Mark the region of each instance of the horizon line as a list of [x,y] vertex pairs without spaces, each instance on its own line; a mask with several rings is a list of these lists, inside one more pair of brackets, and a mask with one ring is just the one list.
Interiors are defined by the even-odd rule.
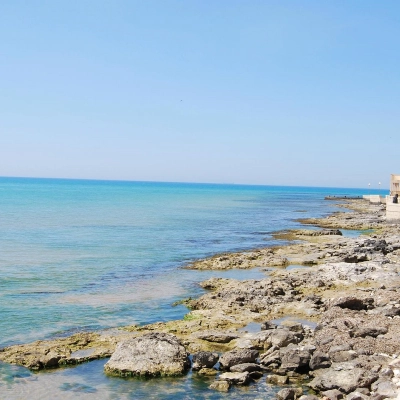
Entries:
[[314,186],[304,185],[274,184],[246,183],[224,182],[204,182],[182,181],[169,181],[147,180],[114,179],[86,178],[65,178],[61,177],[23,176],[4,176],[0,175],[0,179],[30,179],[53,180],[58,180],[83,181],[106,182],[115,182],[138,183],[149,183],[182,184],[192,184],[215,185],[226,185],[249,186],[285,187],[313,188],[352,189],[379,190],[389,190],[389,187],[369,188],[371,187],[350,187],[328,186]]

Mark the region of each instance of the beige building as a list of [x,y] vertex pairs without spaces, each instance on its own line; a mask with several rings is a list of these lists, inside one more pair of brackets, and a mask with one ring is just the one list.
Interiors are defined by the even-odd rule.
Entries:
[[393,203],[393,198],[397,193],[400,197],[400,175],[392,174],[391,173],[390,190],[390,194],[386,199],[386,219],[389,220],[400,220],[400,203]]
[[392,174],[391,173],[390,190],[390,195],[393,196],[397,193],[400,197],[400,175]]

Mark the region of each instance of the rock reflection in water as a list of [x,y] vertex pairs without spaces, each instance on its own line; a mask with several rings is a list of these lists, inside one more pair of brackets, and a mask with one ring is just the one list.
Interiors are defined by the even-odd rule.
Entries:
[[191,373],[179,378],[163,378],[145,379],[131,378],[127,379],[110,377],[103,373],[103,366],[107,360],[98,360],[75,367],[38,373],[33,373],[22,367],[11,366],[7,364],[0,364],[0,374],[1,380],[0,385],[1,395],[10,400],[25,398],[46,400],[47,399],[61,399],[66,400],[79,398],[91,400],[132,399],[149,399],[182,400],[205,399],[215,400],[222,399],[254,399],[259,397],[265,399],[275,399],[277,389],[266,384],[265,379],[246,387],[234,387],[227,393],[220,393],[207,388],[214,381],[215,377],[204,377]]

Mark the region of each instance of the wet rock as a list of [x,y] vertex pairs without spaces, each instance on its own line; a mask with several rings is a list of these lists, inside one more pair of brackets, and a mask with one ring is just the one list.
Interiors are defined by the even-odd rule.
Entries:
[[139,337],[119,343],[115,351],[108,362],[104,366],[105,372],[113,375],[128,376],[151,376],[182,375],[190,366],[190,361],[185,348],[174,335],[163,333],[149,333]]
[[261,324],[261,330],[267,330],[276,329],[277,327],[278,326],[270,321],[267,321]]
[[296,390],[293,388],[287,388],[280,390],[277,394],[277,398],[280,400],[294,400],[296,397]]
[[250,380],[249,373],[247,372],[225,372],[219,376],[219,380],[229,382],[230,384],[237,385],[244,385],[248,384]]
[[229,369],[235,365],[247,363],[255,363],[257,359],[258,355],[258,351],[254,350],[246,349],[242,349],[240,350],[233,350],[225,353],[220,357],[219,361],[222,369]]
[[199,352],[194,354],[193,355],[192,359],[193,363],[192,368],[194,370],[199,370],[205,368],[212,368],[218,361],[219,356],[217,353],[205,352]]
[[277,385],[284,385],[288,383],[288,376],[284,375],[280,375],[270,374],[272,375],[268,375],[266,381],[268,384]]
[[218,380],[214,382],[208,387],[211,389],[223,392],[228,392],[231,385],[228,381],[218,381]]
[[217,374],[219,372],[213,368],[201,368],[198,372],[199,375],[208,376],[213,376]]

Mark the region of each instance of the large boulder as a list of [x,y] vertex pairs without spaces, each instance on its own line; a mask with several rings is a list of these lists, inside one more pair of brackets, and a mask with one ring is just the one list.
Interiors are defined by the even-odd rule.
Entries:
[[139,337],[119,343],[115,351],[108,362],[104,366],[105,372],[113,375],[128,376],[171,376],[180,375],[190,368],[190,361],[185,348],[174,335],[163,333],[149,333]]

